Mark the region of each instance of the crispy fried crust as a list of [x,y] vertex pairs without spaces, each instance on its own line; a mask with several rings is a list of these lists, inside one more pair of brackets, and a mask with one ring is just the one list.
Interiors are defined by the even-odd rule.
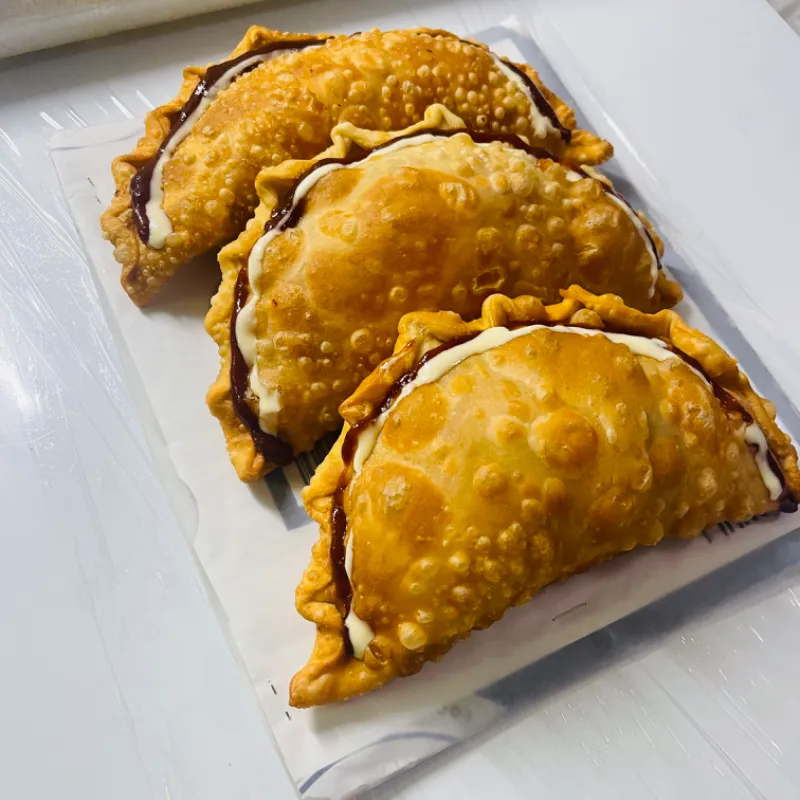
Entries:
[[[390,354],[401,315],[419,308],[450,308],[471,319],[479,314],[482,301],[492,292],[532,293],[551,301],[558,298],[558,290],[577,280],[593,289],[618,291],[634,306],[653,311],[680,299],[680,287],[660,273],[653,288],[651,250],[633,222],[602,187],[609,182],[598,173],[575,182],[562,165],[498,142],[485,147],[466,134],[380,154],[350,169],[326,175],[310,191],[292,228],[275,236],[264,251],[258,280],[256,338],[259,343],[281,342],[283,346],[266,348],[259,354],[259,374],[265,386],[276,387],[281,400],[276,433],[297,452],[309,449],[321,436],[339,425],[338,406],[381,359]],[[239,476],[249,481],[272,467],[257,454],[231,409],[228,350],[233,286],[285,187],[320,160],[344,157],[352,147],[371,149],[394,139],[430,129],[461,130],[465,124],[442,105],[432,105],[421,123],[399,132],[367,131],[346,123],[333,129],[334,146],[314,159],[290,161],[262,171],[256,183],[261,200],[255,224],[219,253],[224,282],[208,316],[207,328],[220,347],[222,368],[209,396],[210,409],[221,420]],[[663,247],[655,233],[651,234],[658,249]]]
[[[323,47],[281,56],[240,77],[213,102],[164,168],[165,209],[175,228],[163,250],[148,248],[135,233],[129,185],[135,172],[156,153],[178,112],[208,69],[188,67],[178,96],[146,115],[145,132],[134,151],[115,159],[112,168],[116,186],[115,198],[100,220],[104,232],[114,246],[115,257],[122,266],[122,285],[136,304],[145,306],[182,263],[232,240],[242,229],[256,204],[252,183],[261,167],[291,158],[310,158],[329,145],[329,131],[339,122],[349,121],[360,126],[386,130],[401,129],[421,118],[428,104],[442,102],[465,118],[472,127],[527,132],[529,125],[521,104],[522,93],[503,78],[483,45],[462,42],[448,32],[422,29],[333,36]],[[611,145],[590,133],[575,129],[569,146],[551,136],[542,143],[580,163],[598,164],[612,156]],[[310,34],[290,34],[254,26],[228,58],[276,41],[298,41]],[[524,65],[525,72],[544,91],[565,128],[576,128],[573,111],[542,85],[535,71]],[[499,100],[492,94],[499,88],[507,94]]]
[[[394,355],[380,365],[340,409],[349,424],[303,494],[306,506],[321,533],[296,594],[297,611],[317,626],[317,639],[309,661],[291,682],[290,703],[300,707],[333,702],[367,692],[441,657],[460,638],[499,619],[509,606],[522,604],[545,585],[636,546],[654,544],[664,537],[692,537],[719,521],[744,519],[775,510],[744,438],[744,422],[737,412],[725,412],[705,382],[684,363],[637,356],[602,337],[581,337],[542,331],[462,362],[445,375],[396,404],[361,473],[350,477],[344,504],[354,545],[354,609],[376,632],[362,662],[344,655],[342,614],[332,579],[330,552],[332,498],[343,477],[342,443],[349,427],[367,417],[397,379],[415,365],[427,350],[462,336],[496,327],[536,323],[561,324],[660,338],[694,359],[705,373],[734,397],[759,425],[781,467],[790,495],[800,497],[797,456],[788,437],[777,427],[771,404],[756,394],[732,357],[670,310],[651,315],[628,308],[614,295],[595,296],[573,285],[559,305],[545,306],[533,297],[486,299],[481,318],[468,323],[452,312],[420,312],[403,317]],[[637,411],[647,413],[644,433]]]
[[667,309],[651,315],[627,307],[618,296],[610,294],[595,296],[578,286],[572,286],[562,294],[567,298],[576,300],[597,314],[605,325],[618,327],[636,334],[665,340],[698,362],[707,376],[735,397],[760,427],[766,438],[772,453],[777,458],[791,494],[800,498],[800,476],[796,452],[789,437],[776,424],[776,410],[771,402],[755,393],[746,376],[739,368],[736,360],[714,341],[701,332],[688,326],[676,312]]

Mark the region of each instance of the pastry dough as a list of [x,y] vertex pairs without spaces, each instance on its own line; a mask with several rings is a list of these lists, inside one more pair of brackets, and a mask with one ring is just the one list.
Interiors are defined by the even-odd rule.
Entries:
[[[573,286],[560,304],[547,306],[532,298],[491,297],[484,303],[482,319],[467,324],[452,312],[418,313],[403,317],[394,356],[382,363],[341,408],[348,425],[303,495],[308,511],[320,526],[320,537],[295,598],[299,612],[318,627],[311,660],[291,681],[290,703],[303,707],[336,701],[372,690],[397,677],[417,673],[426,661],[440,659],[457,640],[498,620],[510,606],[526,603],[541,587],[640,545],[653,545],[665,537],[689,538],[722,521],[741,521],[780,509],[794,511],[800,491],[797,457],[788,437],[775,425],[773,406],[756,394],[734,360],[709,338],[686,325],[672,310],[649,315],[626,307],[617,296],[596,296]],[[352,579],[352,600],[347,627],[342,623]],[[349,566],[342,567],[345,534]],[[347,655],[346,629],[355,653]],[[418,370],[415,382],[396,392]],[[526,333],[520,326],[539,325]]]
[[330,130],[340,121],[383,130],[398,130],[420,119],[427,105],[439,101],[460,114],[472,128],[489,131],[514,131],[580,163],[597,164],[610,158],[612,146],[588,132],[575,129],[574,111],[542,85],[534,69],[499,61],[484,45],[464,41],[447,32],[423,29],[332,36],[284,33],[253,26],[225,63],[207,68],[188,67],[178,96],[146,116],[146,132],[133,152],[117,158],[112,165],[117,194],[100,222],[122,267],[122,285],[137,305],[145,305],[180,265],[237,237],[256,205],[253,182],[261,167],[292,158],[310,158],[328,146]]
[[[366,131],[345,123],[333,129],[333,146],[311,161],[289,161],[261,173],[256,185],[262,201],[253,221],[239,238],[221,251],[222,285],[207,318],[207,328],[219,345],[223,369],[208,395],[209,406],[222,423],[233,462],[242,480],[256,479],[277,463],[285,463],[341,423],[336,408],[380,360],[391,354],[400,316],[412,310],[446,308],[473,319],[490,293],[535,294],[550,302],[559,299],[558,290],[577,281],[593,290],[617,292],[633,305],[649,311],[676,303],[681,291],[659,268],[660,240],[600,175],[568,162],[558,163],[548,153],[513,136],[490,142],[495,134],[459,133],[464,123],[441,105],[430,106],[422,122],[397,133]],[[231,325],[238,297],[245,307]]]

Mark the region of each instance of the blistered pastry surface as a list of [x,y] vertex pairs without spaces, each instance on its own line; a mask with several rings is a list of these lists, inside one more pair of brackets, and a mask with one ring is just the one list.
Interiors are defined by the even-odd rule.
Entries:
[[[174,228],[162,250],[148,248],[134,230],[129,188],[135,171],[154,155],[176,115],[206,71],[192,66],[185,71],[183,87],[174,100],[148,114],[145,134],[134,152],[115,159],[113,170],[118,192],[101,222],[115,249],[115,257],[123,265],[122,284],[137,304],[145,305],[181,264],[236,237],[258,203],[253,183],[261,167],[293,158],[311,158],[329,145],[331,129],[340,121],[382,130],[398,130],[420,119],[429,104],[441,101],[476,129],[531,133],[530,103],[518,85],[504,76],[486,47],[461,41],[451,34],[421,29],[332,37],[323,47],[306,49],[270,60],[239,78],[212,103],[163,169],[164,208]],[[569,146],[558,136],[550,135],[541,143],[584,164],[601,163],[611,156],[611,145],[584,131],[575,131]],[[274,42],[308,38],[309,34],[287,34],[253,26],[231,56]],[[571,129],[575,127],[574,112],[542,86],[562,124]],[[525,65],[524,70],[538,85],[537,73]]]
[[[458,364],[438,381],[414,391],[395,406],[360,474],[350,477],[344,500],[353,547],[353,607],[376,633],[363,661],[345,658],[342,649],[341,618],[330,582],[330,497],[345,475],[340,440],[305,493],[306,506],[321,526],[321,537],[297,594],[299,611],[318,625],[317,647],[292,684],[292,703],[305,706],[342,699],[419,670],[426,661],[437,659],[459,639],[498,620],[509,607],[528,601],[543,586],[639,545],[653,545],[665,537],[693,537],[720,521],[740,521],[775,509],[745,439],[742,417],[724,411],[708,383],[681,360],[655,361],[603,337],[539,330]],[[343,411],[352,424],[367,416],[391,383],[432,346],[467,333],[526,320],[561,322],[660,337],[695,358],[707,375],[731,392],[761,425],[793,495],[800,493],[796,454],[762,399],[755,395],[734,361],[709,339],[684,325],[672,311],[650,316],[626,309],[617,299],[571,290],[569,300],[549,312],[532,299],[491,298],[484,307],[484,317],[469,326],[453,314],[417,314],[404,318],[396,355],[365,381]]]
[[[465,133],[387,152],[324,176],[305,197],[297,225],[275,237],[266,248],[260,269],[256,324],[259,375],[263,385],[277,388],[282,406],[276,433],[298,452],[310,448],[319,437],[339,424],[338,406],[379,361],[391,353],[401,315],[417,309],[453,309],[469,319],[479,315],[481,303],[491,293],[534,294],[550,302],[557,301],[559,289],[577,281],[591,289],[617,291],[631,304],[650,311],[673,303],[681,296],[678,286],[660,274],[654,288],[652,252],[630,217],[593,177],[570,181],[565,165],[534,157],[505,143],[477,144]],[[262,200],[255,223],[220,255],[226,287],[246,265],[259,231],[291,179],[304,174],[314,163],[297,161],[261,173],[257,184]],[[337,129],[336,145],[321,156],[346,154],[355,144],[368,147],[392,137],[344,126]],[[462,122],[435,105],[417,129],[459,127]],[[220,337],[229,336],[224,312],[220,308],[211,312]]]

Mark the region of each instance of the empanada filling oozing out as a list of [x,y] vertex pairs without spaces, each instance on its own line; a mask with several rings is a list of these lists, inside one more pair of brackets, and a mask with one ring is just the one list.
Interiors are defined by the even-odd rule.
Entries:
[[334,581],[343,611],[345,648],[346,655],[361,658],[372,637],[372,632],[367,623],[360,619],[352,608],[353,592],[352,579],[352,532],[347,538],[347,519],[344,507],[344,496],[350,479],[359,473],[372,451],[389,414],[397,403],[421,386],[436,381],[464,360],[541,329],[587,336],[602,336],[616,343],[624,344],[635,354],[659,360],[680,359],[710,387],[727,416],[737,416],[745,426],[745,438],[771,500],[778,501],[781,512],[797,511],[797,504],[788,492],[783,474],[776,459],[771,452],[762,430],[736,398],[708,377],[696,361],[660,339],[570,326],[536,324],[511,328],[497,327],[449,341],[426,352],[414,367],[394,382],[387,392],[383,401],[375,405],[372,413],[351,427],[342,445],[342,457],[345,467],[339,487],[333,497],[330,554]]
[[[265,250],[274,237],[298,224],[303,214],[305,198],[316,183],[331,172],[361,163],[375,156],[389,151],[417,145],[439,138],[467,135],[480,147],[499,142],[523,151],[532,158],[552,160],[563,165],[570,182],[592,177],[580,166],[559,160],[543,148],[530,145],[514,134],[497,134],[434,129],[421,133],[413,133],[397,137],[371,150],[356,146],[352,146],[346,157],[322,159],[296,181],[279,207],[272,214],[261,237],[251,251],[246,268],[242,268],[237,280],[230,331],[231,345],[231,383],[234,405],[241,420],[251,433],[258,452],[274,464],[286,464],[292,459],[292,451],[275,435],[277,416],[281,408],[278,388],[264,385],[260,379],[256,362],[256,338],[255,323],[256,307],[260,297],[259,287]],[[606,181],[598,180],[606,195],[627,214],[642,239],[651,259],[651,297],[655,290],[656,280],[661,264],[657,249],[650,232],[627,202]]]

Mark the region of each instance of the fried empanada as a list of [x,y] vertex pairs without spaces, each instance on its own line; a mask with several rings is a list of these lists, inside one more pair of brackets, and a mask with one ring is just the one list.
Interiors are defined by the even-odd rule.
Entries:
[[441,105],[430,106],[423,121],[399,133],[366,131],[345,123],[333,129],[333,146],[312,161],[290,161],[262,172],[256,184],[262,202],[247,229],[219,255],[224,280],[206,320],[207,328],[219,346],[223,367],[208,396],[209,407],[222,423],[233,463],[243,481],[256,478],[275,465],[284,463],[340,424],[337,407],[380,360],[391,354],[400,316],[415,309],[451,309],[470,319],[479,315],[481,303],[490,293],[535,294],[550,302],[559,299],[558,290],[577,281],[595,291],[615,291],[633,305],[651,311],[677,302],[681,290],[659,270],[660,241],[605,180],[507,134],[463,133],[463,122]]
[[410,314],[403,318],[394,355],[380,365],[341,408],[348,425],[303,495],[308,511],[320,526],[320,537],[296,595],[297,610],[318,627],[311,660],[291,681],[290,703],[302,707],[342,700],[419,671],[426,661],[440,659],[457,640],[500,619],[509,607],[525,603],[544,586],[641,545],[654,545],[664,537],[690,538],[723,521],[743,521],[761,513],[796,510],[800,484],[796,453],[788,437],[776,426],[773,407],[755,393],[734,360],[705,335],[688,327],[672,310],[650,315],[628,308],[613,294],[599,297],[573,286],[560,304],[548,306],[533,298],[490,297],[484,304],[482,318],[469,324],[452,312]]
[[612,146],[590,133],[575,129],[574,112],[543,85],[533,69],[496,58],[484,45],[462,40],[447,32],[423,29],[332,36],[284,33],[254,26],[225,62],[205,68],[189,67],[177,98],[147,114],[145,134],[133,152],[117,158],[112,165],[117,194],[100,222],[122,267],[122,285],[137,305],[145,305],[180,265],[237,237],[257,204],[253,181],[262,167],[292,158],[311,158],[329,145],[331,129],[341,121],[375,129],[398,130],[422,118],[426,106],[439,101],[460,114],[473,129],[519,133],[579,163],[598,164],[610,158]]

